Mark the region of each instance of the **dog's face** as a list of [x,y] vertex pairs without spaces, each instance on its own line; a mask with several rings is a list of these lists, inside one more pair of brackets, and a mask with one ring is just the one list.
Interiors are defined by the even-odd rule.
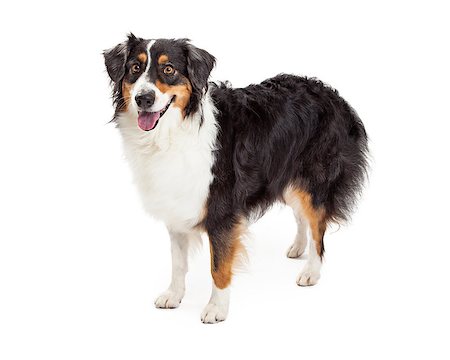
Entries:
[[183,118],[196,112],[207,85],[208,78],[215,62],[214,57],[204,50],[195,47],[189,43],[187,39],[171,40],[166,39],[150,40],[141,39],[129,34],[128,40],[104,52],[105,64],[109,75],[114,85],[114,100],[116,104],[116,113],[125,112],[136,115],[139,127],[146,131],[153,130],[169,108],[173,107],[179,109]]

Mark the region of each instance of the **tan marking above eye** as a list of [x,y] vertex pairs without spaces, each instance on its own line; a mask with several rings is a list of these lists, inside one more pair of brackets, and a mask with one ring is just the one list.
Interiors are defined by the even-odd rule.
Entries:
[[141,63],[145,63],[147,60],[147,54],[145,53],[140,53],[137,57],[137,58]]
[[131,71],[134,75],[135,74],[139,72],[140,70],[140,65],[138,64],[134,64],[133,66],[132,64]]
[[166,67],[165,65],[163,72],[165,73],[163,74],[170,75],[174,73],[174,69],[173,66],[169,65],[167,65]]
[[158,64],[163,64],[168,62],[169,60],[167,55],[164,54],[162,55],[158,58]]

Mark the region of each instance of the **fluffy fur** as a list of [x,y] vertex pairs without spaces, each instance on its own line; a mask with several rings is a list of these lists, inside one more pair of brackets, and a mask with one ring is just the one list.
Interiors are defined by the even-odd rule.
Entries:
[[228,312],[229,288],[236,259],[242,249],[240,241],[248,219],[260,216],[275,202],[280,201],[292,207],[298,226],[298,234],[288,253],[289,257],[299,257],[307,246],[306,228],[310,230],[310,254],[307,264],[296,281],[300,286],[313,285],[318,282],[324,249],[323,238],[328,223],[347,221],[361,190],[367,165],[367,136],[361,121],[354,110],[334,90],[315,79],[282,74],[258,84],[239,89],[223,84],[207,83],[215,58],[204,50],[196,48],[186,40],[146,40],[130,35],[126,41],[105,52],[105,63],[113,84],[113,96],[116,107],[114,119],[123,137],[125,150],[146,210],[167,225],[172,240],[173,269],[171,286],[156,301],[156,307],[168,308],[177,307],[184,294],[184,280],[187,269],[187,245],[192,238],[198,239],[201,232],[206,232],[210,241],[213,288],[211,299],[202,315],[202,321],[212,323],[224,320]]

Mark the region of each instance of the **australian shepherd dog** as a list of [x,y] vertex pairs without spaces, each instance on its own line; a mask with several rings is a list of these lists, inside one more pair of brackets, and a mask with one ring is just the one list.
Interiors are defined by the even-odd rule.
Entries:
[[187,39],[142,39],[130,34],[127,40],[104,52],[106,68],[112,82],[115,113],[113,118],[123,138],[124,150],[146,211],[154,217],[164,222],[170,235],[172,256],[172,279],[168,289],[155,300],[157,308],[177,308],[185,294],[185,278],[188,268],[188,250],[190,243],[200,239],[202,233],[206,233],[210,244],[212,284],[212,295],[200,318],[205,323],[216,323],[226,319],[229,307],[230,285],[236,262],[244,250],[241,240],[250,220],[258,218],[276,201],[292,207],[298,227],[296,236],[286,255],[291,258],[300,257],[307,247],[307,232],[310,240],[307,262],[296,279],[299,286],[310,286],[318,283],[324,250],[323,238],[328,225],[333,222],[346,222],[366,178],[368,148],[366,130],[354,109],[333,89],[316,79],[283,74],[244,88],[233,88],[227,83],[207,82],[216,59],[206,51],[193,46]]

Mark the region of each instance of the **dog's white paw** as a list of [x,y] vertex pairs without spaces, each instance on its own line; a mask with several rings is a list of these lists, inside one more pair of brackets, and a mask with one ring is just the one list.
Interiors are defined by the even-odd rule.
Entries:
[[306,265],[305,267],[298,276],[297,279],[297,284],[300,286],[311,286],[317,284],[320,277],[320,269],[316,269],[313,267]]
[[290,258],[297,258],[301,256],[304,252],[306,247],[306,242],[304,243],[295,242],[288,248],[287,253],[287,257]]
[[167,309],[172,309],[177,308],[180,304],[184,294],[182,293],[178,293],[171,290],[168,290],[164,292],[155,300],[155,304],[156,308]]
[[212,324],[220,322],[225,320],[227,316],[228,309],[223,304],[222,306],[214,303],[209,303],[205,308],[201,316],[201,321],[206,324]]

